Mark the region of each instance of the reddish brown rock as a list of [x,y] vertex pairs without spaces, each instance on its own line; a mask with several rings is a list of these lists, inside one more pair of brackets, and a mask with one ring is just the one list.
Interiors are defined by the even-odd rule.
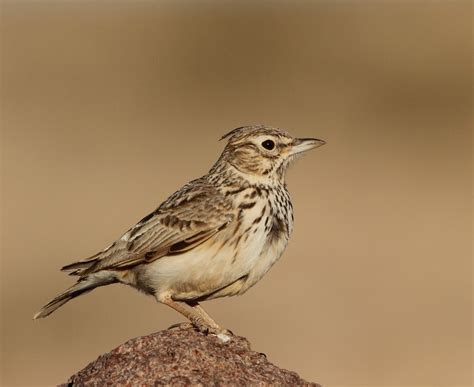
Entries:
[[176,328],[157,332],[150,335],[129,340],[110,352],[103,355],[70,378],[64,386],[103,386],[107,385],[136,386],[149,386],[165,384],[180,385],[202,385],[206,386],[227,385],[291,385],[320,386],[303,380],[294,372],[282,369],[269,362],[265,355],[251,350],[249,342],[244,337],[235,336],[227,343],[221,342],[216,336],[203,334],[188,326],[181,326]]

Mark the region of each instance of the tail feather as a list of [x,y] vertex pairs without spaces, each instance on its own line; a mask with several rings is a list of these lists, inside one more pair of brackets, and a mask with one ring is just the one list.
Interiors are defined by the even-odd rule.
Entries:
[[61,271],[68,272],[69,275],[74,276],[80,276],[84,275],[95,265],[96,261],[82,262],[79,262],[81,261],[65,266],[61,268]]
[[70,272],[67,274],[74,276],[85,276],[90,274],[95,271],[100,261],[109,257],[116,253],[118,248],[117,243],[114,243],[102,251],[90,257],[67,265],[61,268],[61,271]]
[[99,253],[87,259],[75,262],[62,267],[60,271],[70,272],[67,274],[72,275],[81,275],[86,271],[88,270],[96,264],[98,260],[100,260],[102,253]]
[[86,293],[90,292],[95,288],[113,283],[117,281],[112,275],[98,275],[96,274],[80,278],[77,283],[56,297],[42,308],[32,319],[37,319],[46,317],[52,313],[57,309],[72,299]]

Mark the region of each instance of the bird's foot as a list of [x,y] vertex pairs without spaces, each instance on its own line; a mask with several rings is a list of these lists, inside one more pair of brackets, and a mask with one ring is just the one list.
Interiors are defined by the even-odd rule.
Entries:
[[216,325],[217,326],[209,326],[202,323],[193,323],[195,329],[202,333],[206,335],[212,335],[217,337],[221,342],[225,343],[231,340],[231,338],[233,334],[230,330],[224,329]]
[[206,335],[212,335],[217,337],[221,342],[225,343],[231,340],[231,337],[234,336],[233,332],[227,329],[224,329],[218,326],[214,327],[210,327],[206,325],[201,322],[184,322],[178,323],[172,325],[167,328],[168,330],[177,329],[187,329],[192,328],[199,332],[200,332]]
[[195,325],[189,322],[182,322],[180,323],[176,323],[172,325],[167,328],[168,330],[177,329],[182,329],[195,328]]

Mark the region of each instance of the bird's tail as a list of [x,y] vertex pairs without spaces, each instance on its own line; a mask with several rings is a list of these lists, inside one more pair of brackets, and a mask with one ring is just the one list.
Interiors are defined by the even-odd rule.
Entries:
[[42,308],[33,318],[37,319],[46,317],[52,313],[57,309],[72,299],[86,293],[91,291],[95,288],[117,282],[116,278],[108,272],[99,272],[89,275],[80,278],[77,283],[56,297]]

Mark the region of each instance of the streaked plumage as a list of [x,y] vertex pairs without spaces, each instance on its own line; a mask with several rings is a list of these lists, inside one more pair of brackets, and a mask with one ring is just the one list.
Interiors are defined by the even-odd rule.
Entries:
[[109,247],[92,257],[66,266],[61,269],[79,278],[76,284],[46,305],[34,318],[45,317],[69,300],[97,287],[118,282],[132,286],[181,312],[199,327],[215,332],[222,330],[199,305],[199,301],[243,293],[260,280],[281,255],[285,249],[293,227],[293,209],[284,179],[287,167],[298,154],[324,144],[323,140],[309,139],[295,139],[282,130],[259,125],[234,129],[223,137],[229,141],[219,159],[206,175],[190,182],[173,194],[153,212],[140,221]]

